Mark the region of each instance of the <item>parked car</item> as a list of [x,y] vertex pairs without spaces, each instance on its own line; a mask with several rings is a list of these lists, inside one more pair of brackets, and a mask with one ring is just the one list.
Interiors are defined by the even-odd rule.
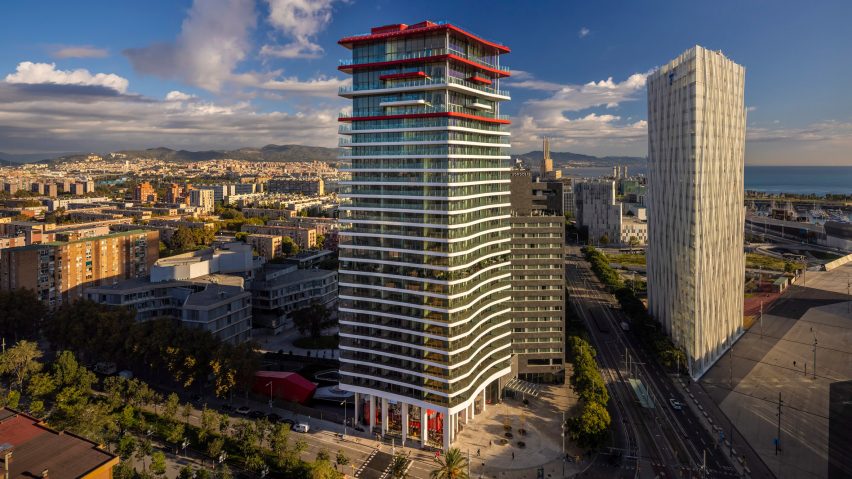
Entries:
[[268,420],[272,423],[276,423],[280,422],[281,418],[278,414],[274,413],[270,413],[266,415],[267,420]]
[[248,415],[251,410],[249,407],[245,406],[240,406],[242,407],[238,407],[235,412],[238,414],[243,415]]
[[309,425],[305,423],[297,423],[293,428],[294,431],[298,432],[307,433],[310,429]]
[[248,417],[254,419],[259,419],[265,417],[265,415],[262,411],[253,410],[248,413]]
[[682,410],[683,405],[678,401],[674,398],[670,398],[669,402],[672,408],[676,410]]

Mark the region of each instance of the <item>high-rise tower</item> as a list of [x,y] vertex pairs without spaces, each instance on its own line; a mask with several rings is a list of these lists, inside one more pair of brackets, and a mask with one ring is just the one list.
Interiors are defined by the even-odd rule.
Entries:
[[695,46],[648,77],[648,138],[649,160],[648,237],[648,293],[650,314],[662,323],[676,345],[685,350],[690,374],[697,379],[721,356],[742,331],[744,271],[743,235],[744,231],[744,143],[745,137],[744,68],[717,52]]
[[350,201],[340,208],[341,233],[339,286],[341,389],[356,392],[356,414],[369,425],[426,443],[429,438],[448,448],[460,426],[485,407],[486,398],[499,398],[500,381],[511,373],[509,185],[508,120],[499,113],[501,101],[509,100],[508,93],[499,89],[500,79],[509,75],[498,59],[510,49],[445,23],[424,22],[413,25],[397,24],[372,29],[371,33],[342,39],[338,43],[352,50],[352,59],[341,62],[340,70],[353,74],[352,87],[341,88],[341,96],[353,99],[351,114],[341,114],[342,160],[352,162],[342,196]]
[[549,140],[546,136],[543,139],[543,157],[541,167],[541,177],[546,178],[553,170],[553,162],[550,156],[550,149]]

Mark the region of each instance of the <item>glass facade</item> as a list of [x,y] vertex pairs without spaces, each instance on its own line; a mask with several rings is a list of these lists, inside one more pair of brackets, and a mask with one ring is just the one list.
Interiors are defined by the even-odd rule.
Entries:
[[389,394],[445,410],[467,403],[493,380],[510,372],[511,338],[510,234],[508,137],[499,104],[509,96],[499,89],[499,78],[505,75],[494,46],[439,28],[422,34],[383,38],[352,44],[352,59],[341,62],[353,73],[353,85],[340,93],[353,99],[351,114],[341,115],[341,159],[350,161],[351,180],[342,182],[341,195],[349,201],[341,206],[340,261],[339,282],[341,387],[386,398]]

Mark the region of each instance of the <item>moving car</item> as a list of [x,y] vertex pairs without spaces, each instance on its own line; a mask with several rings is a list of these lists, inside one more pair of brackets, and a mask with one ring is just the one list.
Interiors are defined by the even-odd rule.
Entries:
[[241,406],[235,410],[236,413],[242,415],[248,415],[248,414],[251,410],[249,407],[245,406]]
[[669,402],[672,408],[676,410],[682,410],[683,405],[678,401],[674,398],[670,398]]

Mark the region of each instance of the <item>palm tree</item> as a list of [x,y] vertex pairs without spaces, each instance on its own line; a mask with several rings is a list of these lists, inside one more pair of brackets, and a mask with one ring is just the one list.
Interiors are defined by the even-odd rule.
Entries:
[[467,472],[468,462],[459,449],[455,448],[450,448],[445,455],[435,459],[438,467],[430,473],[430,479],[470,479]]
[[392,479],[408,479],[407,471],[409,466],[409,460],[405,456],[398,452],[394,457],[390,466],[389,471],[389,477]]

